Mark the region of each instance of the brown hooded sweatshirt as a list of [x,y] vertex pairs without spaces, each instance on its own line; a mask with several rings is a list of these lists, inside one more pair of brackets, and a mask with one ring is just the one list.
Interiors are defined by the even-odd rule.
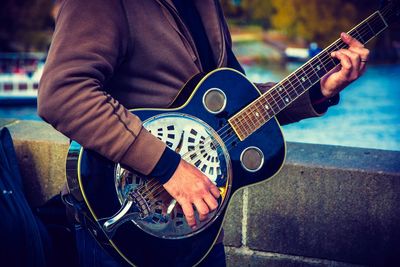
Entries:
[[[140,1],[118,0],[64,0],[61,4],[56,20],[55,30],[39,89],[38,106],[39,115],[61,132],[86,148],[93,150],[113,161],[123,163],[144,174],[149,174],[157,163],[165,148],[165,144],[142,127],[141,120],[127,109],[146,107],[164,108],[169,107],[186,81],[202,70],[196,47],[188,30],[183,23],[170,0],[150,0]],[[196,4],[212,48],[215,61],[220,68],[227,65],[226,46],[231,47],[230,35],[224,18],[218,10],[220,2],[213,0],[193,0]],[[282,125],[319,115],[312,106],[307,92],[277,116]],[[256,84],[261,91],[266,91],[272,84]]]

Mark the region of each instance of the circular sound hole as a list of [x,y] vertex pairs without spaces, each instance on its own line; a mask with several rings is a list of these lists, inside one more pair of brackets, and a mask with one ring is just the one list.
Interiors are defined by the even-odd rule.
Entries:
[[204,94],[203,99],[203,103],[206,109],[211,113],[215,114],[219,113],[224,110],[224,109],[226,105],[226,96],[224,92],[220,89],[216,88],[211,88]]
[[247,171],[251,172],[255,172],[259,170],[263,166],[264,160],[264,156],[262,152],[259,148],[255,147],[248,147],[242,152],[240,160],[242,165]]

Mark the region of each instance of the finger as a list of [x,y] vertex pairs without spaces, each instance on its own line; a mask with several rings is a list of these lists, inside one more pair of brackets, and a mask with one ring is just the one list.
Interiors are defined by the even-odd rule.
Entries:
[[351,70],[350,79],[355,79],[358,77],[361,63],[361,59],[360,55],[351,51],[346,49],[341,49],[340,52],[346,55],[350,59],[352,67]]
[[349,35],[349,34],[342,32],[341,35],[341,39],[347,44],[351,47],[364,47],[364,45],[356,39]]
[[180,203],[181,206],[187,222],[188,224],[191,228],[195,228],[196,224],[195,216],[194,215],[194,211],[192,206],[191,203],[187,202],[183,202],[185,203]]
[[204,197],[204,200],[208,207],[210,211],[212,211],[216,210],[218,206],[218,202],[217,201],[212,195],[207,195],[209,196]]
[[218,199],[220,196],[220,192],[218,188],[218,187],[211,183],[210,188],[210,190],[211,194],[216,198],[214,199]]
[[199,215],[199,220],[202,221],[206,220],[208,216],[209,210],[208,206],[207,205],[203,200],[199,199],[194,202],[194,204],[195,206]]
[[349,50],[356,53],[360,55],[360,72],[361,74],[365,71],[366,67],[366,63],[368,60],[370,51],[369,50],[365,48],[353,47],[349,47]]
[[349,47],[348,50],[349,50],[360,55],[360,58],[365,61],[368,60],[370,52],[370,50],[365,48],[355,47]]
[[336,58],[340,60],[341,66],[342,66],[338,74],[346,79],[351,75],[351,69],[352,67],[351,62],[348,56],[344,54],[339,51],[336,51],[331,53],[331,56]]

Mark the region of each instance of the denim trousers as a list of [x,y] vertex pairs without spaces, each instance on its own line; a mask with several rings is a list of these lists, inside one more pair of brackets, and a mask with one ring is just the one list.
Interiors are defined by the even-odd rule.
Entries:
[[[115,260],[104,250],[101,247],[87,229],[78,224],[74,226],[75,228],[76,243],[79,256],[79,265],[82,267],[120,267],[124,266]],[[201,267],[225,267],[226,265],[225,252],[224,248],[223,243],[219,243],[214,245],[212,249],[205,259],[197,266]]]

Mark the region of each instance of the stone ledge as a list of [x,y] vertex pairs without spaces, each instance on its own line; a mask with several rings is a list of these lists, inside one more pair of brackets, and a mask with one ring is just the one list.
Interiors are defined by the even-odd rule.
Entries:
[[19,164],[27,199],[30,204],[34,207],[40,206],[52,197],[59,193],[65,181],[65,163],[69,144],[69,140],[49,125],[43,122],[31,121],[9,120],[0,119],[0,127],[7,127],[11,133]]

